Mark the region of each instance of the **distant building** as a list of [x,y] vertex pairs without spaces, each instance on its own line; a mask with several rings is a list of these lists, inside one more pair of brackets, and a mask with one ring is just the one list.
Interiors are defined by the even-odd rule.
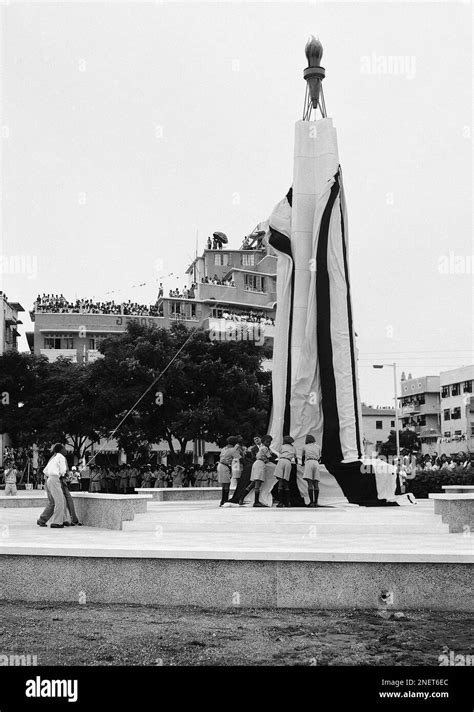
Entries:
[[362,403],[362,429],[364,436],[364,452],[365,456],[369,457],[379,453],[382,444],[387,441],[391,430],[395,430],[395,409],[392,407],[375,407]]
[[0,290],[0,356],[8,351],[18,351],[17,340],[20,335],[17,327],[23,323],[18,318],[18,314],[24,311],[23,307],[17,302],[9,302],[6,295]]
[[[184,323],[188,328],[202,328],[210,331],[210,338],[222,340],[245,339],[254,340],[260,345],[273,342],[276,304],[276,257],[271,254],[271,248],[262,246],[260,239],[252,249],[252,240],[246,238],[240,249],[224,249],[220,247],[205,249],[202,255],[195,258],[187,270],[187,286],[164,295],[161,285],[155,305],[148,307],[144,305],[102,303],[98,304],[81,300],[71,305],[60,295],[36,302],[30,314],[35,332],[27,335],[31,351],[54,361],[61,356],[77,363],[89,363],[102,356],[98,349],[101,342],[110,335],[124,333],[130,321],[168,329],[176,322]],[[212,462],[219,451],[213,443],[190,443],[189,455]],[[105,444],[107,457],[118,457],[117,445],[113,440]],[[155,452],[166,452],[166,443],[160,443],[152,447]],[[265,360],[262,367],[271,370],[271,360]]]
[[426,376],[415,378],[402,379],[400,402],[402,427],[414,430],[420,436],[422,453],[452,454],[462,451],[474,451],[474,400],[473,396],[474,372],[474,364],[443,372],[438,376]]
[[112,334],[124,333],[129,322],[134,321],[142,324],[168,328],[175,322],[182,322],[189,328],[202,328],[213,331],[216,337],[232,339],[235,334],[235,322],[248,324],[247,336],[261,342],[273,338],[276,301],[276,257],[269,254],[266,248],[254,249],[206,249],[201,257],[197,257],[187,270],[188,286],[180,291],[172,289],[169,295],[159,294],[156,304],[148,310],[155,315],[123,314],[120,305],[115,305],[113,313],[92,313],[89,307],[78,307],[75,311],[67,308],[61,310],[35,305],[31,313],[31,318],[34,323],[34,334],[32,340],[34,353],[45,355],[51,362],[61,356],[77,363],[91,362],[100,356],[98,348],[102,340]]
[[448,454],[461,451],[474,451],[474,399],[473,395],[474,373],[474,365],[468,365],[440,373],[441,401],[441,452]]
[[[18,319],[18,314],[25,311],[19,303],[8,301],[7,296],[0,290],[0,356],[10,351],[18,351],[18,345],[17,341],[19,336],[18,327],[23,323]],[[3,466],[3,458],[4,448],[11,444],[10,439],[7,433],[0,433],[0,466]]]
[[401,426],[415,431],[420,437],[422,453],[433,451],[441,434],[440,427],[440,376],[423,376],[416,378],[401,379],[400,414]]

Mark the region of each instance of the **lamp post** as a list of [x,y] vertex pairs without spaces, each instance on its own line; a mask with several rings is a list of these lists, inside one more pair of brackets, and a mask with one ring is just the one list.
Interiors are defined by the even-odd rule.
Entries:
[[[392,366],[393,370],[394,397],[395,407],[395,416],[396,438],[396,449],[397,459],[401,458],[400,457],[399,426],[398,409],[397,384],[397,365],[395,362],[391,364],[386,364]],[[380,369],[384,369],[384,364],[373,364],[373,368]]]

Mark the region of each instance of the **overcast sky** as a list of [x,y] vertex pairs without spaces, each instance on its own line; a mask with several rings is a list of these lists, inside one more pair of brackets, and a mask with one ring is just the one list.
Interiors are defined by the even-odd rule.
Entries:
[[[212,231],[225,231],[233,247],[269,212],[291,185],[294,123],[301,118],[304,95],[305,42],[310,33],[319,35],[324,47],[326,105],[336,127],[348,205],[351,276],[356,330],[359,336],[361,396],[368,403],[386,405],[394,395],[390,369],[374,371],[370,364],[395,362],[414,375],[430,374],[472,362],[471,123],[471,7],[464,2],[318,3],[189,2],[107,3],[84,2],[16,3],[2,4],[2,257],[23,256],[25,273],[0,275],[4,292],[29,310],[38,292],[62,293],[71,300],[77,297],[155,302],[159,280],[173,272],[165,286],[183,285],[187,265]],[[32,325],[24,314],[25,329]]]

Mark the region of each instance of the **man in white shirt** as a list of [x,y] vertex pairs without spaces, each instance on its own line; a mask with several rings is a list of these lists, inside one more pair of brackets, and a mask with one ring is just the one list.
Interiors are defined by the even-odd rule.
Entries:
[[58,443],[53,448],[53,455],[47,464],[43,471],[45,476],[45,488],[49,503],[37,522],[41,526],[45,526],[40,520],[47,520],[45,515],[53,508],[53,512],[51,518],[51,528],[63,528],[66,519],[65,500],[61,484],[60,477],[66,474],[68,467],[65,455],[66,451],[63,445]]

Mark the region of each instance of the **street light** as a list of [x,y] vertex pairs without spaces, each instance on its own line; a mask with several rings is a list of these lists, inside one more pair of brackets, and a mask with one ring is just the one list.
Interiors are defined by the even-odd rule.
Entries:
[[[397,382],[397,378],[396,371],[397,365],[395,362],[391,364],[386,364],[392,366],[393,370],[394,395],[395,409],[395,415],[396,437],[396,448],[397,458],[400,459],[399,425],[398,413]],[[380,369],[384,368],[385,364],[377,364],[373,364],[373,368]]]

